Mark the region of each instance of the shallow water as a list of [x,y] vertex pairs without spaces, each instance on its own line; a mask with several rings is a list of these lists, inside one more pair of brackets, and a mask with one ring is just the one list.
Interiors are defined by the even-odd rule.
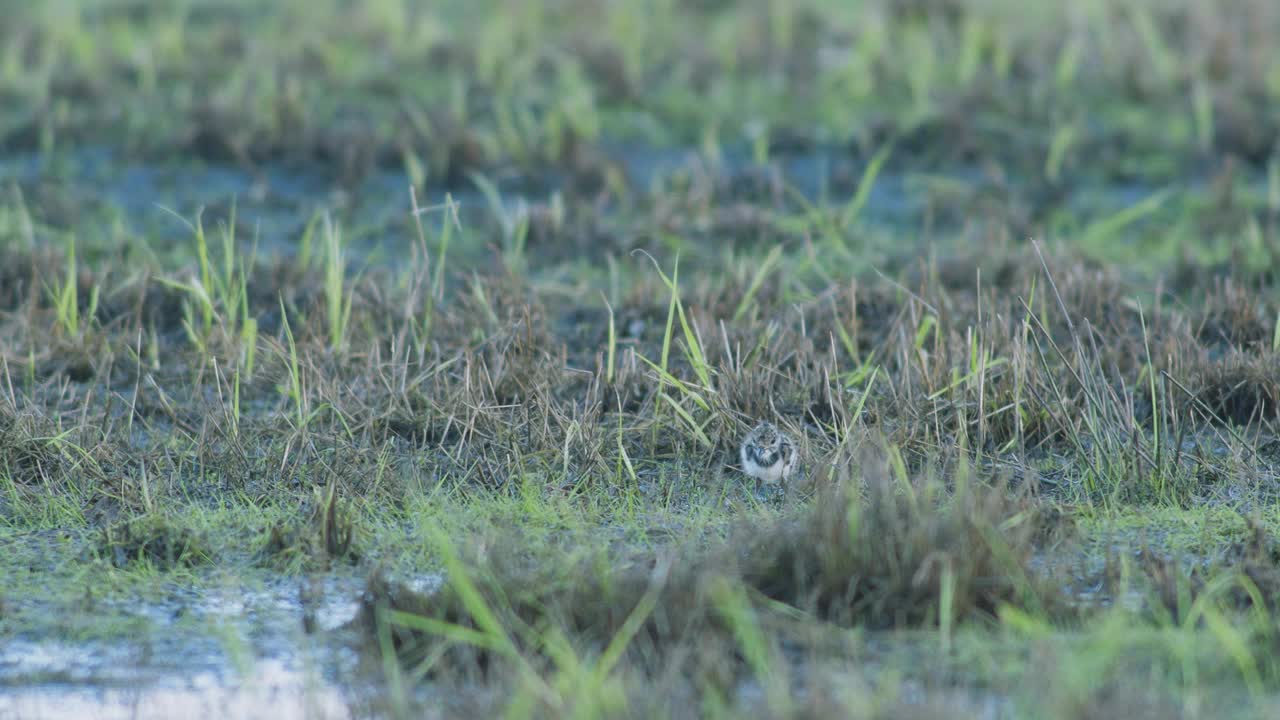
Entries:
[[[193,600],[130,603],[132,613],[153,623],[160,631],[129,637],[87,641],[18,635],[0,645],[0,720],[107,718],[201,718],[205,717],[341,719],[368,716],[367,704],[368,684],[356,689],[345,681],[358,675],[359,654],[349,644],[347,626],[356,618],[364,579],[353,575],[331,575],[321,580],[309,609],[304,609],[297,579],[277,579],[256,587],[228,585],[208,592],[192,591]],[[427,593],[438,588],[442,578],[433,574],[411,579],[409,583]],[[188,619],[180,628],[164,631],[178,614]],[[304,631],[304,614],[314,619],[310,634]],[[208,630],[194,635],[184,630],[193,626]]]
[[[340,720],[356,717],[340,689],[318,676],[280,660],[264,660],[254,664],[249,675],[233,678],[209,671],[165,677],[149,683],[119,687],[96,681],[6,687],[0,694],[0,720],[50,720],[94,718],[99,720],[228,717],[269,720]],[[30,650],[59,666],[70,658],[52,658],[50,646],[16,647],[16,651]]]
[[[211,232],[236,209],[238,242],[256,244],[261,253],[291,254],[318,211],[326,211],[341,222],[347,247],[360,259],[378,263],[402,256],[418,236],[410,211],[410,179],[403,170],[375,169],[353,184],[325,174],[323,168],[269,163],[250,171],[238,166],[179,161],[159,163],[135,159],[104,147],[63,151],[51,157],[29,152],[0,156],[0,210],[24,209],[37,223],[57,230],[143,237],[151,248],[191,246],[190,223],[203,208],[206,230]],[[908,158],[899,164],[892,156],[869,189],[858,219],[865,227],[916,233],[946,227],[957,233],[963,226],[988,220],[1038,233],[1071,234],[1165,192],[1165,201],[1127,227],[1131,233],[1162,224],[1166,227],[1186,212],[1187,202],[1213,198],[1216,177],[1204,173],[1163,181],[1082,176],[1054,184],[1037,177],[1016,177],[1005,170],[975,165],[922,169]],[[667,148],[606,144],[607,163],[621,171],[633,193],[649,197],[692,184],[714,185],[717,203],[743,201],[800,210],[805,202],[842,207],[856,194],[868,159],[843,148],[822,148],[774,154],[764,167],[754,161],[746,147],[728,147],[711,159],[692,148]],[[544,203],[573,182],[552,168],[538,177],[513,170],[491,172],[503,213],[510,215],[523,205]],[[447,191],[458,203],[465,228],[481,227],[495,215],[493,204],[473,183],[431,187],[418,197],[422,207],[442,202]],[[1244,214],[1259,209],[1273,193],[1262,171],[1240,171],[1234,196]],[[454,248],[462,260],[482,260],[487,248]],[[438,216],[424,223],[434,229]]]

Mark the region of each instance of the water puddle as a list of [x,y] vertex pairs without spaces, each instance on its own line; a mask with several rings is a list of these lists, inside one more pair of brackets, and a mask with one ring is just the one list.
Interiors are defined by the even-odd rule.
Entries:
[[[350,623],[357,617],[364,580],[354,575],[331,575],[309,583],[310,600],[303,600],[303,579],[273,579],[256,587],[227,585],[204,592],[192,590],[188,599],[130,603],[129,611],[156,631],[97,640],[9,637],[0,646],[0,720],[40,720],[233,717],[278,720],[355,718],[369,715],[371,684],[360,669],[360,657],[351,640]],[[443,580],[437,575],[423,575],[406,581],[425,592],[437,590]]]

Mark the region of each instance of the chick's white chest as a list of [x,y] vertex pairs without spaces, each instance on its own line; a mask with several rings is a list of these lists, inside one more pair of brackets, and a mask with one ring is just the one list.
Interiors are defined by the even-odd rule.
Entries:
[[743,468],[746,474],[767,483],[777,483],[784,478],[787,463],[785,457],[781,456],[771,465],[762,465],[756,462],[753,456],[744,448],[741,454]]

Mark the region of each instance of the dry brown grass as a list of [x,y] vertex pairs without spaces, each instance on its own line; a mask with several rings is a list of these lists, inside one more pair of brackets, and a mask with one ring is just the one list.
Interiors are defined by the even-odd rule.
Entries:
[[[749,275],[732,274],[722,283],[686,268],[681,302],[701,360],[693,356],[677,320],[666,337],[667,288],[642,266],[613,306],[616,340],[613,380],[607,381],[608,314],[572,303],[520,276],[460,278],[438,309],[428,338],[414,330],[425,300],[410,281],[426,268],[399,275],[375,268],[354,286],[349,348],[335,353],[328,344],[322,296],[304,289],[319,284],[288,264],[260,266],[252,278],[248,313],[260,319],[254,375],[242,373],[243,341],[215,324],[202,356],[180,321],[189,298],[145,275],[102,272],[92,279],[104,301],[80,337],[60,340],[48,295],[31,292],[0,321],[7,385],[4,455],[22,484],[50,480],[60,461],[120,482],[117,502],[137,507],[138,473],[167,478],[176,492],[195,463],[220,468],[218,483],[249,490],[272,466],[283,479],[339,477],[345,492],[368,490],[369,464],[423,452],[426,475],[501,489],[515,466],[538,471],[562,487],[619,485],[619,442],[630,461],[649,469],[678,459],[681,474],[716,476],[730,463],[742,430],[761,417],[775,419],[802,438],[810,480],[824,475],[844,440],[868,427],[904,451],[909,466],[962,447],[1030,479],[1046,456],[1068,456],[1067,497],[1189,498],[1199,492],[1195,478],[1232,472],[1209,451],[1215,444],[1241,445],[1245,433],[1272,433],[1277,399],[1274,350],[1256,341],[1258,317],[1276,317],[1275,299],[1210,284],[1191,305],[1160,298],[1143,308],[1116,275],[1064,258],[1021,253],[998,262],[970,263],[976,288],[966,290],[929,269],[906,284],[874,278],[810,294],[780,273],[766,277],[738,319],[731,318],[746,296]],[[29,263],[28,287],[47,287],[61,270],[55,260]],[[277,298],[281,299],[295,342],[300,398],[288,396],[292,361]],[[58,341],[93,350],[82,367],[52,349]],[[667,342],[671,384],[641,358],[658,363]],[[1225,457],[1257,461],[1242,449]]]

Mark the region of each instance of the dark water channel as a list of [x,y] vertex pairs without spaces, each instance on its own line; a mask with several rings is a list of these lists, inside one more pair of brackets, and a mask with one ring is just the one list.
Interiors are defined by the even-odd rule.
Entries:
[[[1054,181],[978,164],[936,168],[892,155],[873,178],[866,174],[869,159],[840,148],[774,154],[763,166],[744,148],[724,150],[711,159],[695,149],[607,146],[601,166],[616,169],[631,197],[626,206],[651,205],[660,197],[700,188],[721,205],[746,204],[794,214],[815,207],[845,208],[866,182],[856,219],[861,227],[923,241],[955,236],[976,222],[999,224],[1016,237],[1077,237],[1105,243],[1138,243],[1143,237],[1195,222],[1199,231],[1228,214],[1236,227],[1249,218],[1272,220],[1280,209],[1280,178],[1264,169],[1206,168],[1176,178],[1140,179],[1080,175]],[[294,253],[309,222],[324,211],[340,221],[348,253],[367,262],[394,262],[403,256],[418,234],[410,212],[410,178],[402,170],[374,169],[355,181],[341,181],[321,168],[278,164],[247,168],[179,159],[162,163],[137,160],[108,148],[90,148],[44,156],[32,152],[0,156],[0,243],[61,242],[73,231],[78,243],[111,247],[128,238],[140,239],[159,254],[193,247],[189,223],[202,211],[208,232],[236,211],[237,243],[256,245],[260,254]],[[463,228],[492,228],[531,205],[547,205],[556,194],[588,202],[574,175],[552,168],[540,173],[497,168],[484,175],[497,196],[468,179],[451,186],[429,184],[418,196],[419,206],[439,205],[448,192],[458,204]],[[490,239],[455,246],[450,255],[463,264],[488,259]],[[611,205],[594,205],[608,216]]]

